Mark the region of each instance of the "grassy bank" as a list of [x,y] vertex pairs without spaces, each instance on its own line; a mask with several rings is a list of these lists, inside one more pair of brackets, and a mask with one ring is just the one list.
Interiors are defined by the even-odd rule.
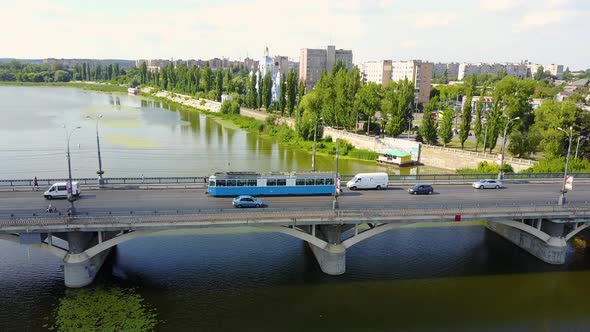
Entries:
[[[272,120],[263,121],[239,115],[233,115],[211,112],[178,103],[162,97],[157,97],[150,94],[141,94],[147,97],[157,100],[181,110],[190,111],[197,111],[208,115],[214,117],[230,121],[242,129],[251,132],[255,132],[259,135],[279,139],[282,145],[289,148],[303,150],[310,152],[313,148],[313,141],[307,141],[298,136],[296,132],[287,126],[274,124]],[[339,157],[346,159],[374,160],[378,157],[377,153],[372,151],[354,148],[351,144],[345,141],[339,141]],[[329,137],[317,140],[316,149],[316,154],[321,155],[335,155],[337,143],[332,141]]]
[[38,83],[30,82],[0,82],[0,86],[25,86],[38,87],[42,86],[55,87],[67,87],[80,88],[86,90],[96,91],[103,92],[116,92],[127,93],[127,87],[113,84],[92,83],[74,82],[42,82]]

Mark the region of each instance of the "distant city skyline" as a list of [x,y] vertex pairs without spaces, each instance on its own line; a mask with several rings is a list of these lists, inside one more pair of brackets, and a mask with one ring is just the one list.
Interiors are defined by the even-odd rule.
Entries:
[[590,3],[586,0],[467,0],[429,1],[381,0],[368,1],[356,0],[301,0],[295,3],[276,0],[170,0],[163,4],[155,0],[132,2],[106,0],[88,3],[69,0],[8,0],[3,6],[3,18],[0,22],[5,47],[0,52],[0,58],[81,58],[104,59],[208,59],[222,56],[235,60],[247,57],[260,59],[268,45],[271,55],[283,55],[298,61],[301,48],[325,48],[328,44],[353,51],[355,64],[376,60],[397,60],[420,59],[433,62],[519,62],[526,59],[539,64],[561,64],[574,70],[590,68],[585,32],[590,31]]

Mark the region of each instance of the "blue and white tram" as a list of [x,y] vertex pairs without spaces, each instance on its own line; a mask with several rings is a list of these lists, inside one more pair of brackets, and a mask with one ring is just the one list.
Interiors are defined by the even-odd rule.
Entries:
[[250,195],[256,196],[271,195],[332,195],[336,193],[336,185],[337,181],[335,173],[304,172],[306,173],[283,173],[273,172],[269,173],[247,172],[218,172],[209,177],[208,190],[209,195],[214,196],[227,196]]

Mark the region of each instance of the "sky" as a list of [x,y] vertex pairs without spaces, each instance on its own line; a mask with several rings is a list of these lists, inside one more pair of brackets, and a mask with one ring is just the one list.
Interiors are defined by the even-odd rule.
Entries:
[[590,44],[587,36],[590,31],[590,0],[299,0],[293,1],[271,0],[111,0],[91,1],[69,0],[2,0],[0,26],[0,57],[29,58],[164,59],[209,59],[215,57],[227,57],[233,60],[240,60],[247,56],[259,60],[267,46],[271,54],[288,56],[298,61],[300,48],[324,48],[328,45],[353,50],[353,63],[388,59],[395,60],[418,59],[437,62],[519,62],[526,59],[539,64],[558,63],[575,70],[590,68]]

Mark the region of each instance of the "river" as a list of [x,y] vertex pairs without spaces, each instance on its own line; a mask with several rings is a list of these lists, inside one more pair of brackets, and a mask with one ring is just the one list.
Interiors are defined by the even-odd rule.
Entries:
[[[570,242],[566,264],[558,266],[547,265],[480,226],[404,228],[379,235],[347,249],[347,272],[341,276],[328,276],[321,272],[311,252],[302,241],[282,234],[252,231],[248,229],[204,230],[199,235],[140,238],[118,245],[109,257],[92,288],[134,288],[159,315],[158,331],[227,330],[343,330],[432,331],[558,331],[587,330],[590,325],[590,305],[584,296],[590,293],[590,262],[584,233]],[[64,122],[70,129],[79,124],[84,127],[72,135],[75,176],[91,176],[96,170],[94,122],[86,120],[85,115],[103,114],[99,127],[104,148],[104,166],[108,176],[159,175],[166,170],[175,175],[202,175],[212,169],[247,165],[267,169],[296,169],[310,164],[305,152],[283,150],[271,139],[258,138],[209,117],[167,110],[159,103],[132,96],[103,94],[65,88],[0,87],[0,141],[2,160],[0,177],[63,177],[65,132],[59,125]],[[60,259],[37,249],[0,240],[0,331],[38,331],[49,321],[58,302],[66,293]],[[349,162],[349,172],[375,169],[374,164]],[[328,169],[334,160],[326,156],[318,166]]]

